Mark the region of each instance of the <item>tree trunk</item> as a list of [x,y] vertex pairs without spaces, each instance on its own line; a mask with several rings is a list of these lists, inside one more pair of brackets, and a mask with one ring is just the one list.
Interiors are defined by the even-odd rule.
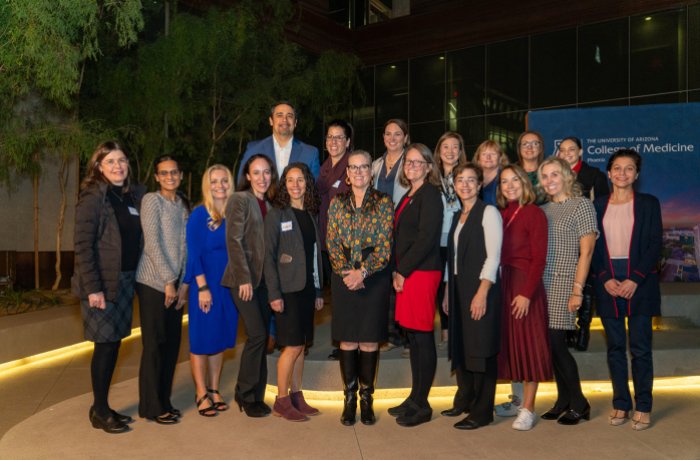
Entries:
[[61,263],[62,233],[65,220],[65,213],[67,205],[66,188],[69,174],[68,173],[68,166],[69,161],[67,157],[62,156],[58,173],[58,181],[61,195],[58,219],[56,229],[56,259],[55,270],[56,278],[52,287],[52,290],[56,291],[59,287],[62,278]]
[[33,223],[34,231],[34,286],[37,291],[40,287],[40,282],[39,251],[39,174],[35,173],[32,178],[33,191],[34,209]]

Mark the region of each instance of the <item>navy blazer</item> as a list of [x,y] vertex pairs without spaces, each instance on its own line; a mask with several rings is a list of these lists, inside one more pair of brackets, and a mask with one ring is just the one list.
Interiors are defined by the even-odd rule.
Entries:
[[[306,285],[307,278],[306,261],[303,238],[298,222],[291,207],[281,208],[273,208],[268,211],[264,222],[265,242],[264,277],[270,301],[282,298],[282,293],[300,292]],[[323,297],[320,288],[323,284],[321,251],[319,245],[321,240],[316,217],[312,215],[311,219],[314,225],[316,236],[316,242],[314,249],[316,258],[313,269],[315,277],[316,297]]]
[[408,200],[401,213],[395,221],[393,261],[395,271],[407,278],[415,270],[442,270],[444,266],[440,256],[440,238],[442,229],[443,211],[441,192],[433,185],[426,182],[409,198],[408,191],[395,207],[400,208],[404,200]]
[[[320,167],[319,152],[316,147],[306,144],[294,137],[292,141],[292,148],[290,156],[289,163],[297,162],[301,162],[308,165],[314,178],[318,178]],[[263,154],[267,156],[276,164],[274,144],[272,135],[266,138],[249,142],[239,164],[239,170],[237,176],[237,183],[241,180],[243,167],[248,159],[255,154]],[[278,171],[278,177],[282,175],[282,171]]]
[[[657,265],[662,250],[662,223],[660,205],[658,199],[651,195],[635,192],[633,199],[633,213],[634,219],[629,252],[627,273],[622,276],[635,282],[638,286],[633,296],[627,303],[627,316],[639,315],[654,316],[660,315],[660,292]],[[596,289],[598,304],[598,314],[602,317],[619,317],[619,312],[615,300],[604,288],[605,282],[620,275],[613,273],[612,264],[608,250],[603,222],[609,201],[609,196],[597,197],[594,203],[597,214],[598,226],[601,236],[597,239],[592,264],[593,276],[597,278]]]

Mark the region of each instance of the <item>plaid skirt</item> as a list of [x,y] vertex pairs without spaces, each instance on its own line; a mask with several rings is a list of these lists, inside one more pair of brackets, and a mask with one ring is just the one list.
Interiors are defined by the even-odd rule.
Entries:
[[103,310],[89,306],[88,299],[81,299],[81,310],[83,321],[85,339],[91,341],[99,343],[108,342],[117,342],[130,335],[131,331],[135,282],[135,271],[121,272],[119,278],[119,286],[115,302],[106,301],[106,308]]

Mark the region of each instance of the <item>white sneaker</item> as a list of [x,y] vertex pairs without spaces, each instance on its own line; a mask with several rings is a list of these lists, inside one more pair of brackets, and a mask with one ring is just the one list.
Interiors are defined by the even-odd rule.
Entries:
[[526,431],[531,430],[534,425],[535,421],[535,414],[525,408],[519,408],[517,417],[513,423],[512,426],[513,429],[521,431]]
[[509,398],[511,398],[511,402],[506,402],[495,406],[494,408],[496,416],[505,417],[513,417],[517,415],[520,408],[522,402],[518,396],[514,395],[509,395]]

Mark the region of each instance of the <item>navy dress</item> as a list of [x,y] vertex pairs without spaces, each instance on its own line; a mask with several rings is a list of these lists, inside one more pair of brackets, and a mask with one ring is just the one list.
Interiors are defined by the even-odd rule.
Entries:
[[[238,318],[238,313],[228,289],[220,284],[228,259],[225,236],[225,220],[214,230],[210,229],[211,219],[205,207],[200,205],[193,211],[187,224],[186,234],[188,257],[185,277],[183,282],[189,284],[189,329],[190,351],[195,354],[215,354],[235,346]],[[195,276],[204,274],[212,296],[211,310],[205,314],[199,307],[199,291]]]

